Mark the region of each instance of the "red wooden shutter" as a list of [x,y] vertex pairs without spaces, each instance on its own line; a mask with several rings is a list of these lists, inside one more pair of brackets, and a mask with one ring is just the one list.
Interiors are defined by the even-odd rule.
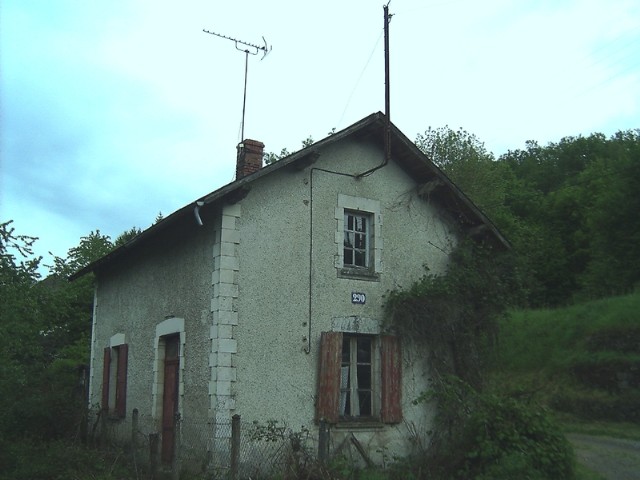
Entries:
[[109,405],[109,387],[110,373],[111,351],[111,347],[107,347],[104,349],[103,364],[102,393],[102,403],[101,407],[103,411],[108,411]]
[[342,332],[321,332],[318,386],[316,409],[316,420],[319,421],[323,419],[330,423],[337,423],[339,414],[340,384],[340,371],[342,347]]
[[122,418],[126,416],[126,400],[127,378],[128,344],[123,344],[118,347],[118,359],[115,402],[115,408],[117,416]]
[[384,335],[379,338],[381,338],[381,370],[382,382],[381,395],[382,399],[381,414],[381,420],[385,423],[398,423],[402,421],[401,398],[402,383],[401,380],[401,371],[402,361],[400,345],[400,338],[388,335]]

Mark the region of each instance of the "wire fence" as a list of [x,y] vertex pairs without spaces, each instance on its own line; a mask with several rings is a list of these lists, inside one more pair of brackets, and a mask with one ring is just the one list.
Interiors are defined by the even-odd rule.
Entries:
[[136,470],[153,479],[170,473],[173,480],[187,474],[189,479],[255,479],[279,476],[286,478],[296,478],[296,472],[301,471],[316,460],[317,440],[305,429],[294,431],[274,421],[260,422],[243,422],[238,414],[229,422],[216,422],[211,419],[203,420],[177,416],[172,425],[160,425],[157,420],[140,414],[135,409],[130,419],[119,419],[111,417],[104,412],[95,412],[90,438],[103,448],[117,449],[130,459]]

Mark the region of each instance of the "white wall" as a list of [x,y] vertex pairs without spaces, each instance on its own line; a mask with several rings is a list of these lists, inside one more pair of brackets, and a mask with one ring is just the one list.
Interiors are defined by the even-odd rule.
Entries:
[[[322,150],[320,158],[314,165],[300,172],[293,170],[266,177],[255,183],[241,205],[238,279],[239,283],[236,367],[237,379],[233,386],[237,411],[248,421],[279,420],[295,430],[303,426],[313,428],[320,332],[331,330],[336,318],[355,316],[383,324],[383,296],[388,290],[409,285],[424,274],[423,264],[427,264],[432,272],[443,272],[454,238],[433,207],[416,196],[416,184],[393,162],[369,176],[357,179],[311,169],[318,168],[348,173],[360,173],[382,162],[381,150],[354,141],[341,143]],[[382,239],[382,271],[377,281],[338,278],[335,261],[339,250],[334,238],[337,230],[336,210],[339,193],[380,201],[382,223],[380,231]],[[426,354],[413,344],[403,342],[403,405],[404,423],[394,426],[358,430],[357,437],[374,456],[377,447],[386,446],[388,453],[406,453],[413,430],[425,435],[431,422],[424,405],[414,406],[410,403],[428,388]],[[353,291],[366,293],[366,305],[351,304],[351,295]],[[310,226],[313,217],[313,250],[310,263]],[[336,430],[336,439],[347,432]],[[309,321],[311,325],[310,350],[309,354]]]

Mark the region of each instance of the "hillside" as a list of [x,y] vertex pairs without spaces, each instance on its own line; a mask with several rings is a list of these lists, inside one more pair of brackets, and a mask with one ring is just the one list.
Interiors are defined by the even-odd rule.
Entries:
[[640,307],[640,292],[629,295],[598,300],[558,309],[512,311],[501,323],[498,351],[492,374],[492,382],[496,389],[513,396],[536,399],[558,412],[565,412],[585,420],[594,420],[640,422]]

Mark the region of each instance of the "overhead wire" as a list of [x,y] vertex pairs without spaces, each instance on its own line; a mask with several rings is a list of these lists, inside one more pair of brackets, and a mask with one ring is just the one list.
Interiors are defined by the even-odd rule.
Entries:
[[352,99],[355,93],[358,88],[363,76],[369,65],[377,49],[381,39],[383,35],[383,30],[378,37],[364,66],[361,71],[349,96],[340,118],[336,125],[337,128],[339,129],[343,121]]

